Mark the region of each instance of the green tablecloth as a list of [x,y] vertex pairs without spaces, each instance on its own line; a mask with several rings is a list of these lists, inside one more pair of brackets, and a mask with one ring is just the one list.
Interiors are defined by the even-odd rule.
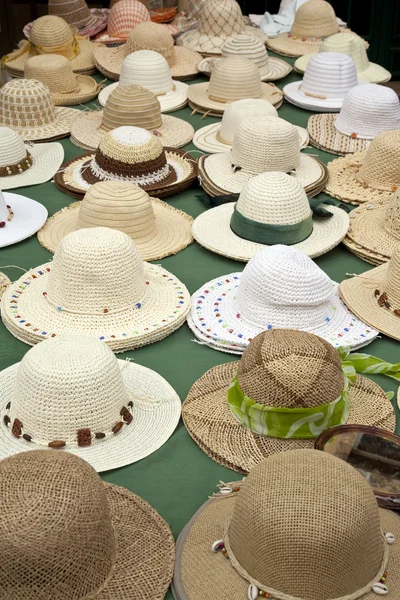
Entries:
[[[138,463],[102,474],[104,480],[127,488],[141,496],[155,507],[169,524],[175,537],[194,513],[213,491],[220,480],[231,481],[240,476],[214,462],[203,453],[188,435],[181,422],[172,437],[161,449]],[[191,332],[186,324],[176,332],[162,341],[118,356],[122,358],[130,357],[135,361],[160,373],[177,391],[183,401],[193,383],[209,368],[237,358],[195,343]],[[192,293],[204,283],[217,276],[243,270],[244,264],[213,254],[195,243],[179,253],[157,262],[180,278]],[[51,260],[51,254],[42,247],[35,236],[23,242],[0,250],[0,268],[5,265],[16,265],[28,269]],[[342,245],[316,260],[316,263],[333,279],[339,282],[345,278],[347,273],[360,273],[372,267],[347,251]],[[54,183],[49,183],[15,190],[44,204],[51,215],[74,201],[57,189]],[[3,369],[21,359],[30,347],[15,339],[0,322],[0,368]],[[167,200],[171,205],[184,211],[195,217],[206,209],[196,197],[200,189],[195,186],[185,192]],[[367,347],[365,351],[391,362],[399,362],[398,342],[382,336]],[[297,125],[305,127],[311,113],[285,103],[279,110],[279,116]],[[219,119],[211,118],[202,119],[200,115],[191,116],[191,109],[185,108],[172,114],[187,120],[197,129]],[[65,150],[65,161],[84,152],[67,139],[60,140]],[[396,390],[396,383],[382,376],[374,376],[375,380],[386,390]],[[305,152],[317,155],[325,163],[332,159],[332,155],[309,147]],[[278,83],[279,87],[300,77],[292,72],[288,77]],[[22,272],[7,268],[6,273],[13,279],[19,278]],[[191,143],[186,149],[195,150]],[[96,102],[88,105],[95,108]],[[392,403],[396,407],[396,396]],[[173,598],[170,592],[166,598]],[[200,78],[193,83],[205,80]]]

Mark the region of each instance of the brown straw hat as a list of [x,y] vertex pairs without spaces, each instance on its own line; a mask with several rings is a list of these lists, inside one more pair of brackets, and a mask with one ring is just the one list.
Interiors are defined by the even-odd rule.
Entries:
[[69,24],[77,27],[81,34],[90,37],[95,35],[106,28],[108,19],[109,9],[89,9],[85,0],[49,0],[48,5],[48,11],[49,15],[55,15],[61,17]]
[[[46,600],[52,596],[62,600],[81,600],[85,598],[124,600],[129,597],[163,599],[172,578],[175,555],[174,541],[168,525],[152,507],[140,497],[123,488],[103,482],[91,466],[80,458],[68,453],[40,450],[21,453],[0,462],[0,495],[2,507],[1,524],[2,533],[0,594],[3,599],[17,596],[22,600]],[[15,528],[18,522],[19,534]]]
[[177,554],[173,585],[175,600],[204,600],[224,596],[232,600],[256,599],[291,600],[375,600],[381,594],[390,594],[396,599],[400,590],[400,521],[395,513],[379,508],[371,486],[355,468],[338,458],[317,450],[296,450],[268,458],[253,468],[246,480],[229,484],[220,484],[219,489],[197,512],[181,533],[177,543]]

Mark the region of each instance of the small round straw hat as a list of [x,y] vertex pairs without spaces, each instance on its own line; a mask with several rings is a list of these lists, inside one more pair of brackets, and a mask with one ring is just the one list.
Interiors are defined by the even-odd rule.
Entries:
[[25,144],[21,136],[15,131],[7,127],[0,127],[0,190],[5,190],[28,186],[41,184],[52,179],[62,163],[64,158],[64,150],[61,144],[56,142],[37,144]]
[[334,197],[353,204],[361,204],[365,202],[374,202],[378,200],[387,201],[400,185],[400,165],[398,160],[400,151],[400,130],[385,131],[376,136],[371,142],[369,148],[363,152],[359,152],[336,159],[328,163],[329,179],[324,190],[329,194]]
[[3,192],[0,189],[0,248],[19,242],[31,236],[41,228],[47,219],[47,209],[41,204],[34,200],[24,196],[13,193]]
[[200,244],[213,252],[240,261],[246,262],[266,246],[281,243],[294,246],[312,258],[324,254],[339,244],[346,234],[349,224],[349,216],[345,211],[335,206],[326,207],[326,216],[313,216],[308,199],[302,186],[294,177],[280,172],[267,172],[251,178],[244,185],[237,202],[228,202],[207,210],[195,219],[192,229],[193,236]]
[[[147,502],[124,488],[102,482],[100,478],[87,462],[67,452],[37,450],[33,452],[24,452],[0,462],[0,499],[4,506],[0,524],[2,532],[1,567],[2,576],[1,593],[5,598],[16,593],[21,600],[45,600],[53,595],[60,600],[76,600],[87,598],[124,600],[134,591],[141,597],[164,598],[172,578],[175,555],[174,541],[168,525]],[[13,526],[16,522],[20,523],[21,541]]]
[[61,171],[55,176],[55,183],[61,190],[74,197],[81,198],[91,185],[100,181],[118,180],[137,184],[151,195],[157,197],[166,197],[182,191],[191,185],[196,178],[197,172],[196,161],[187,153],[181,150],[175,149],[164,150],[160,137],[142,128],[123,126],[106,133],[102,136],[96,154],[87,154],[71,160],[64,164]]
[[89,37],[93,36],[106,28],[108,19],[109,9],[89,9],[85,0],[49,0],[48,5],[48,11],[50,15],[55,15],[61,17],[68,23],[78,28],[81,34]]
[[107,26],[107,30],[97,35],[95,40],[104,44],[117,43],[122,43],[126,41],[132,29],[137,25],[145,21],[150,21],[150,14],[144,3],[137,0],[121,0],[111,7],[108,18]]
[[173,433],[180,419],[181,402],[173,388],[156,372],[136,364],[119,360],[105,344],[91,336],[62,335],[45,341],[30,349],[21,361],[0,372],[2,387],[0,406],[2,425],[0,429],[0,459],[25,451],[54,448],[80,456],[99,472],[117,468],[136,462],[153,453],[165,443]]
[[192,217],[157,199],[151,199],[145,191],[130,183],[119,181],[107,181],[93,184],[86,193],[82,201],[73,204],[54,214],[47,222],[38,235],[39,242],[50,251],[54,253],[59,243],[68,233],[84,228],[104,226],[122,231],[131,237],[139,252],[142,259],[148,261],[157,260],[178,252],[194,241],[191,232]]
[[38,18],[33,23],[28,42],[24,42],[21,48],[9,54],[4,60],[4,68],[10,74],[17,77],[22,77],[24,72],[25,64],[30,56],[49,54],[60,54],[66,57],[70,61],[72,69],[75,73],[87,74],[96,73],[96,68],[93,61],[93,50],[95,46],[87,39],[74,35],[69,25],[61,17],[50,15]]
[[345,96],[339,115],[329,114],[312,115],[308,122],[308,128],[311,144],[325,151],[336,154],[343,155],[366,150],[370,146],[370,141],[383,131],[400,129],[400,108],[399,97],[392,89],[375,84],[367,83],[363,85],[358,85],[350,89]]
[[89,150],[96,150],[104,133],[125,125],[139,127],[147,130],[159,137],[164,147],[177,148],[184,146],[192,140],[194,133],[193,126],[181,119],[168,115],[162,115],[159,100],[152,92],[138,85],[128,85],[126,86],[117,86],[108,97],[104,110],[99,111],[83,112],[73,123],[71,127],[71,141],[79,147]]
[[243,272],[221,276],[203,285],[192,295],[192,308],[188,318],[188,324],[198,339],[217,350],[238,354],[242,353],[254,337],[263,331],[278,328],[304,330],[315,334],[337,347],[343,346],[352,350],[366,345],[374,340],[379,333],[355,317],[340,300],[337,285],[305,254],[294,247],[275,245],[260,250],[245,267]]

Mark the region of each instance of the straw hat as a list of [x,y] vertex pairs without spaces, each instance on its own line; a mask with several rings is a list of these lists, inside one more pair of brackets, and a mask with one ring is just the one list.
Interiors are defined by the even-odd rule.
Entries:
[[64,56],[70,61],[72,69],[75,73],[87,74],[96,73],[96,68],[93,61],[93,50],[95,46],[88,39],[82,39],[78,36],[74,35],[69,25],[61,18],[57,16],[48,15],[39,18],[34,21],[30,32],[29,42],[24,42],[21,48],[9,54],[4,60],[4,68],[10,74],[17,77],[23,77],[24,70],[26,62],[30,56],[45,54],[59,54]]
[[316,437],[329,427],[345,423],[368,425],[394,431],[396,423],[395,412],[384,390],[371,380],[356,374],[354,367],[343,363],[339,352],[325,340],[310,333],[286,329],[273,329],[256,336],[244,351],[240,361],[219,365],[206,372],[192,387],[182,407],[182,417],[189,434],[205,453],[217,462],[234,470],[245,473],[269,455],[301,448],[312,448]]
[[241,355],[252,339],[263,331],[277,328],[302,330],[314,333],[336,347],[343,346],[352,350],[366,345],[374,340],[379,333],[355,317],[340,300],[337,284],[333,281],[305,254],[296,248],[277,244],[261,250],[251,259],[242,272],[221,276],[205,284],[192,295],[192,310],[188,317],[188,324],[198,339],[217,350]]
[[164,147],[177,148],[184,146],[192,140],[194,133],[192,125],[181,119],[171,116],[161,114],[160,102],[152,92],[138,85],[130,85],[126,86],[117,86],[108,97],[104,110],[88,112],[83,112],[73,123],[71,127],[71,141],[79,147],[89,150],[96,150],[104,133],[124,125],[144,128],[159,136]]
[[365,202],[373,202],[378,200],[387,201],[391,195],[400,185],[400,167],[398,158],[400,154],[400,130],[382,132],[372,140],[368,150],[336,159],[328,163],[329,179],[326,185],[325,190],[329,195],[353,204],[361,204]]
[[123,60],[119,82],[107,86],[100,93],[98,98],[101,105],[105,106],[108,98],[112,91],[120,85],[139,85],[151,91],[157,96],[160,103],[162,112],[168,112],[177,110],[186,106],[188,99],[188,85],[183,82],[173,80],[171,74],[168,64],[164,57],[160,54],[156,52],[148,50],[142,50],[131,53]]
[[93,36],[106,28],[108,19],[109,9],[89,9],[85,0],[49,0],[48,5],[48,11],[50,15],[55,15],[61,17],[69,24],[77,27],[81,34],[89,37]]
[[82,201],[73,204],[59,211],[52,216],[38,234],[39,242],[53,254],[61,241],[69,232],[85,228],[104,226],[122,231],[131,237],[135,244],[142,259],[148,261],[157,260],[178,252],[194,241],[191,232],[192,217],[157,199],[151,199],[145,191],[131,183],[113,180],[97,183],[90,187]]
[[[87,598],[123,600],[134,592],[140,597],[164,598],[172,577],[175,554],[174,541],[168,525],[152,507],[140,497],[123,488],[103,482],[87,462],[66,452],[39,450],[35,452],[25,452],[0,462],[0,499],[4,507],[1,518],[2,540],[1,558],[2,568],[2,597],[10,597],[17,592],[25,600],[45,600],[52,595],[60,600]],[[15,522],[20,523],[20,534],[15,529]]]
[[43,225],[47,218],[47,209],[41,204],[25,196],[0,191],[0,248],[19,242],[29,237],[38,231]]
[[312,156],[300,153],[300,142],[298,133],[294,126],[278,117],[262,116],[256,119],[247,117],[240,121],[235,133],[231,151],[200,157],[198,165],[199,169],[199,180],[202,187],[212,196],[230,193],[236,194],[240,193],[244,184],[255,175],[271,171],[280,171],[284,173],[292,173],[291,177],[298,181],[309,195],[317,193],[322,190],[326,182],[327,176],[325,166]]
[[[323,41],[318,52],[337,52],[346,54],[351,57],[356,66],[358,79],[364,81],[374,83],[381,83],[391,80],[391,73],[378,64],[369,62],[364,42],[359,36],[352,33],[341,33],[335,34]],[[298,58],[295,63],[295,70],[303,74],[313,54],[307,54]]]
[[17,132],[7,127],[0,127],[0,190],[15,189],[15,188],[41,184],[52,179],[62,163],[64,158],[64,149],[60,143],[24,144],[23,139],[19,136]]
[[66,57],[54,54],[33,56],[26,61],[24,72],[24,78],[37,80],[45,84],[50,90],[54,104],[57,106],[65,106],[82,104],[96,98],[102,86],[96,82],[94,78],[84,75],[75,75],[72,70],[70,61]]
[[11,280],[2,272],[0,272],[0,298],[1,298],[7,288],[11,283]]
[[196,162],[187,152],[175,149],[165,151],[159,137],[144,129],[132,127],[123,126],[106,133],[101,138],[98,149],[95,154],[87,154],[71,160],[64,164],[62,171],[56,175],[55,182],[58,188],[75,197],[81,198],[91,185],[99,181],[119,180],[136,184],[147,191],[150,195],[157,197],[164,197],[172,195],[189,187],[196,178],[197,173]]
[[400,129],[400,105],[398,95],[389,88],[374,84],[355,85],[346,95],[339,115],[328,114],[312,115],[308,122],[308,129],[312,145],[323,150],[336,154],[343,155],[366,150],[369,146],[371,140],[384,130],[391,130]]
[[190,307],[188,290],[178,279],[160,266],[143,263],[138,251],[131,238],[122,232],[102,227],[78,230],[67,235],[58,246],[52,262],[33,269],[12,284],[4,294],[1,305],[1,312],[4,324],[15,337],[31,345],[57,335],[92,335],[108,344],[113,351],[120,352],[155,342],[169,335],[183,324]]
[[[58,442],[56,448],[70,452],[86,460],[98,472],[119,468],[145,458],[165,444],[174,431],[180,419],[181,402],[174,389],[158,373],[140,365],[119,360],[106,345],[94,337],[81,335],[62,335],[39,344],[28,351],[20,362],[0,372],[1,389],[0,410],[3,425],[0,429],[0,459],[28,450],[51,449]],[[17,433],[16,423],[20,424]]]
[[237,203],[228,202],[207,210],[195,219],[192,229],[193,236],[200,244],[213,252],[237,260],[246,262],[266,246],[281,243],[294,246],[312,258],[324,254],[339,244],[346,234],[349,224],[349,216],[345,211],[335,206],[325,207],[328,214],[323,217],[313,215],[303,187],[294,177],[280,172],[267,172],[251,178],[244,184]]
[[328,52],[313,55],[306,69],[303,80],[290,83],[283,88],[283,92],[287,100],[296,106],[317,112],[339,112],[346,94],[358,84],[356,68],[351,58],[344,54]]
[[96,36],[95,40],[105,44],[118,42],[122,43],[126,41],[132,29],[137,25],[145,21],[150,21],[150,14],[144,3],[137,0],[121,0],[111,7],[109,14],[107,26],[107,30]]

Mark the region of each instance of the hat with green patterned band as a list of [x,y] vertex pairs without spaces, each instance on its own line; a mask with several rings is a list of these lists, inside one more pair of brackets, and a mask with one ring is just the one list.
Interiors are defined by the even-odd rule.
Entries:
[[268,455],[297,448],[313,448],[314,439],[327,428],[344,423],[368,425],[394,431],[395,427],[395,414],[387,395],[376,383],[356,373],[383,373],[400,381],[400,365],[393,365],[364,354],[350,354],[344,350],[337,350],[324,340],[312,334],[288,329],[274,329],[257,335],[245,350],[240,361],[216,366],[205,373],[192,387],[183,405],[182,414],[184,423],[189,433],[203,451],[215,461],[244,474]]

